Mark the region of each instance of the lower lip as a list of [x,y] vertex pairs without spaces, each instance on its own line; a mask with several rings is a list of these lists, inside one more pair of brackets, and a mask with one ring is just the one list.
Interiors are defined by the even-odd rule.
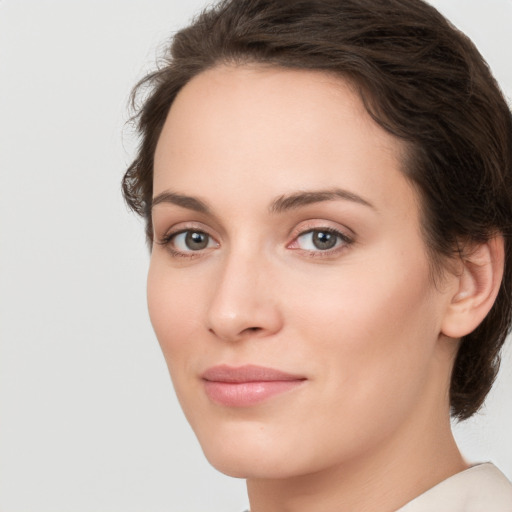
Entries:
[[208,397],[214,402],[221,405],[232,407],[246,407],[263,402],[275,396],[296,388],[302,384],[305,380],[287,380],[283,381],[232,382],[205,381],[205,390]]

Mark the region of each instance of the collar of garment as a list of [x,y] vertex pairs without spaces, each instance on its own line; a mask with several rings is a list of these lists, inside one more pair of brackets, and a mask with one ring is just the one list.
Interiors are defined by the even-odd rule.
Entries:
[[466,470],[456,474],[440,483],[400,508],[397,512],[512,512],[512,484],[499,469],[491,463],[484,463],[473,466]]
[[512,512],[512,484],[499,469],[491,463],[481,463],[454,475],[438,484],[400,508],[395,512]]

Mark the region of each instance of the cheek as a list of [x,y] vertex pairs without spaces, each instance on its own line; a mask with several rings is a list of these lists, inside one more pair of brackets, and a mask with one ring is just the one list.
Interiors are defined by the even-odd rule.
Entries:
[[[298,411],[296,423],[310,429],[312,439],[321,431],[324,438],[330,440],[328,454],[320,446],[311,451],[319,456],[315,463],[321,464],[328,458],[347,457],[375,446],[399,427],[424,400],[432,371],[432,356],[437,338],[428,279],[428,271],[424,274],[413,272],[409,275],[403,265],[387,266],[387,274],[365,265],[363,277],[358,278],[355,266],[345,275],[327,282],[317,282],[315,289],[309,291],[307,302],[301,299],[300,290],[289,290],[288,297],[299,297],[289,303],[288,316],[295,331],[293,338],[301,341],[300,360],[307,361],[313,373],[314,395],[313,406],[302,412]],[[325,417],[330,417],[329,425],[325,424]]]
[[201,283],[207,283],[207,280],[194,280],[193,286],[183,273],[173,271],[160,258],[152,256],[148,273],[147,290],[148,309],[152,325],[168,365],[185,354],[185,352],[194,350],[194,340],[198,337],[193,335],[201,325],[200,307],[208,290],[201,287]]
[[190,279],[185,277],[183,272],[173,270],[161,259],[152,256],[147,281],[147,291],[148,309],[152,325],[166,362],[176,395],[188,419],[197,407],[197,397],[202,396],[198,388],[198,380],[190,377],[195,375],[193,366],[199,355],[203,353],[203,349],[200,345],[201,338],[200,333],[203,325],[200,310],[208,292],[202,286],[207,284],[207,280],[194,280],[192,286]]
[[[361,411],[366,407],[369,411],[387,402],[382,399],[391,395],[401,396],[405,401],[419,391],[426,377],[439,333],[439,320],[428,272],[428,266],[421,256],[417,261],[402,261],[395,256],[387,261],[365,261],[363,266],[353,265],[344,269],[337,269],[330,279],[318,280],[314,288],[309,287],[308,301],[300,300],[305,295],[298,289],[288,291],[290,316],[294,314],[297,336],[306,341],[303,357],[316,363],[316,372],[329,388],[332,395],[351,402],[353,407]],[[402,405],[397,399],[396,406]]]
[[[358,339],[357,349],[363,348],[360,343],[364,338],[366,344],[382,344],[387,336],[393,333],[397,337],[396,342],[400,344],[400,335],[410,324],[421,323],[423,318],[432,324],[433,303],[430,299],[431,293],[431,286],[428,280],[428,270],[419,269],[414,265],[402,265],[398,262],[393,265],[377,264],[371,266],[366,262],[360,265],[353,265],[340,269],[333,269],[330,273],[322,275],[318,274],[313,278],[310,273],[302,281],[290,278],[282,287],[286,292],[286,306],[289,313],[301,321],[302,327],[312,331],[324,330],[331,331],[349,346]],[[385,340],[390,344],[394,340]]]

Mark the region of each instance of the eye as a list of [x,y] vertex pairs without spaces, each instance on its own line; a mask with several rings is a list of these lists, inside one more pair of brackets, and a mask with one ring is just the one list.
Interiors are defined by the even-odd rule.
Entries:
[[217,244],[209,234],[198,230],[187,230],[173,234],[169,237],[168,241],[175,251],[184,253],[192,251],[198,251],[217,246]]
[[293,244],[293,248],[316,252],[321,251],[328,251],[352,243],[351,239],[345,235],[333,229],[321,228],[323,229],[318,229],[310,230],[299,235]]

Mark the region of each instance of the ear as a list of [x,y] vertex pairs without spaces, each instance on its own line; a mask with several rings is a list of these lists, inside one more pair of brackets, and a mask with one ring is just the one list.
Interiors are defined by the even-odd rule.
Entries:
[[504,241],[502,235],[497,235],[485,243],[476,245],[462,257],[461,263],[462,271],[455,277],[458,282],[458,287],[453,295],[445,313],[441,329],[442,333],[452,338],[460,338],[472,332],[484,319],[492,307],[500,289],[504,266]]

